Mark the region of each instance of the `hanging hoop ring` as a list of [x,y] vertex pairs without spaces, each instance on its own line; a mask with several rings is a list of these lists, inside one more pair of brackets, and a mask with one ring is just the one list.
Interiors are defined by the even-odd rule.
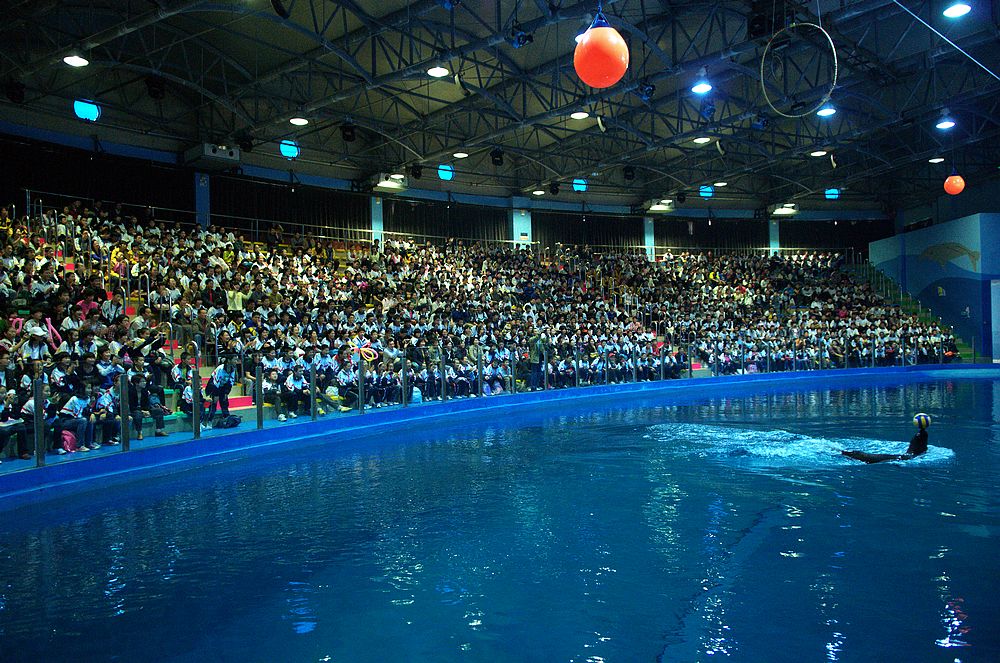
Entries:
[[[819,25],[812,23],[794,23],[776,32],[769,40],[761,56],[759,71],[761,90],[768,105],[776,114],[789,119],[797,119],[813,114],[829,101],[837,83],[838,75],[838,59],[835,45],[829,33]],[[804,113],[796,114],[790,114],[783,112],[776,108],[768,94],[764,80],[765,62],[773,44],[778,37],[789,30],[801,27],[813,28],[821,32],[828,44],[833,58],[833,79],[829,88],[817,105]]]

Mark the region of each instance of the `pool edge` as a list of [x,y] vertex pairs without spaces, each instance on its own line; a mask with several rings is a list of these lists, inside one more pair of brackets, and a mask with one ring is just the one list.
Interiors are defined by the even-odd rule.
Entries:
[[455,400],[415,407],[370,412],[362,416],[336,417],[297,425],[293,428],[270,428],[173,443],[8,473],[0,476],[0,511],[7,511],[94,487],[95,480],[106,479],[102,486],[129,480],[141,473],[151,476],[166,474],[212,463],[235,460],[261,450],[309,441],[312,445],[322,443],[321,437],[373,432],[385,428],[395,428],[416,421],[517,408],[534,403],[545,404],[632,393],[655,394],[683,393],[685,397],[719,394],[720,387],[762,386],[841,382],[856,382],[865,378],[901,376],[934,379],[943,377],[999,378],[1000,369],[984,365],[957,364],[863,369],[776,373],[684,380],[645,382],[518,394],[495,398]]

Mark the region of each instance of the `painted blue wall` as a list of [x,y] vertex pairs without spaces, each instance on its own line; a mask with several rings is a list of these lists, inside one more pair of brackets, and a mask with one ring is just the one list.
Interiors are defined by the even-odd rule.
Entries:
[[510,209],[512,229],[512,237],[515,242],[522,242],[530,244],[533,240],[532,232],[531,209]]
[[383,240],[383,211],[384,207],[382,198],[375,196],[370,197],[371,213],[371,227],[373,234],[373,239],[377,240],[381,243]]
[[984,354],[992,354],[992,301],[989,281],[1000,277],[1000,213],[975,214],[871,243],[869,249],[871,262],[955,329],[959,336],[967,340],[976,339],[977,350]]

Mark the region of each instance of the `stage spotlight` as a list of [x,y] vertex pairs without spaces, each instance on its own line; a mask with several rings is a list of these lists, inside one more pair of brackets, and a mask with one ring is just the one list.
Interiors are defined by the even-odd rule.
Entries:
[[504,152],[499,148],[494,148],[490,153],[491,162],[495,166],[502,166],[504,162]]
[[236,141],[238,146],[242,152],[248,153],[252,152],[254,145],[252,137],[248,134],[243,133],[236,137]]
[[557,182],[550,182],[548,189],[550,194],[554,195],[558,195],[560,191],[560,184]]
[[676,199],[678,203],[683,204],[686,202],[686,193],[682,191],[677,194]]
[[415,180],[419,180],[422,176],[422,166],[418,164],[414,164],[410,166],[409,172],[411,177]]
[[531,43],[533,43],[533,35],[524,31],[519,24],[515,23],[509,36],[508,37],[508,43],[510,43],[513,48],[518,49]]
[[166,81],[161,76],[151,75],[144,78],[147,93],[151,99],[159,101],[165,99],[165,87]]
[[356,139],[356,128],[354,124],[347,123],[340,126],[343,142],[354,142]]
[[649,103],[652,99],[656,89],[654,84],[644,81],[637,87],[637,93],[641,101]]
[[705,98],[702,103],[699,110],[699,114],[706,120],[710,121],[713,119],[716,112],[716,105],[713,99]]

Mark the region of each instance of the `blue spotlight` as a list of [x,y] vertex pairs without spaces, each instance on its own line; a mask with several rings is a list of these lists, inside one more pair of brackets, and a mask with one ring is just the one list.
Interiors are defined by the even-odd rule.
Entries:
[[840,190],[836,188],[829,188],[825,190],[825,198],[828,200],[835,200],[839,199],[840,195]]
[[101,107],[97,104],[90,101],[78,99],[74,101],[73,107],[75,115],[80,119],[91,122],[97,122],[101,115]]
[[583,192],[587,191],[588,185],[587,180],[580,178],[575,178],[572,184],[574,192]]
[[704,198],[710,198],[714,196],[714,187],[709,185],[702,185],[699,190],[699,195]]
[[279,144],[279,151],[282,156],[289,160],[296,159],[300,154],[300,149],[298,143],[291,139],[284,139]]
[[449,181],[453,179],[455,174],[453,165],[448,164],[440,164],[437,169],[439,179],[446,181]]

